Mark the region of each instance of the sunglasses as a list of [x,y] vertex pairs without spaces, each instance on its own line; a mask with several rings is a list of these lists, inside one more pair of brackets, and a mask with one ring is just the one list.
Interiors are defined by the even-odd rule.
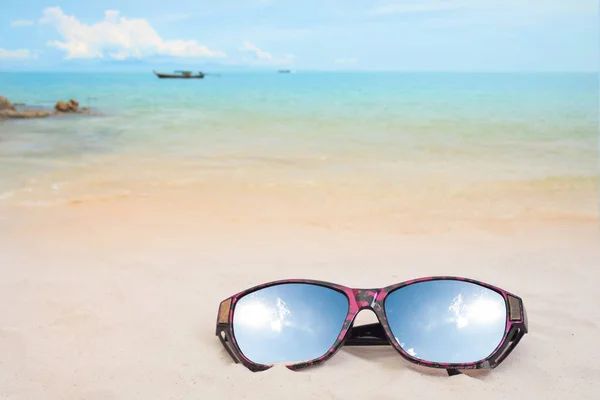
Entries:
[[[282,280],[259,285],[227,298],[220,303],[217,320],[216,334],[232,359],[254,372],[269,369],[276,363],[286,363],[287,369],[296,370],[325,362],[343,346],[372,346],[391,345],[408,361],[423,366],[446,369],[450,376],[459,374],[461,370],[492,369],[498,366],[512,351],[528,330],[527,315],[521,298],[491,285],[470,279],[455,277],[429,277],[404,282],[378,289],[354,289],[327,282],[311,280]],[[354,327],[353,323],[356,316],[362,309],[372,309],[380,322]]]

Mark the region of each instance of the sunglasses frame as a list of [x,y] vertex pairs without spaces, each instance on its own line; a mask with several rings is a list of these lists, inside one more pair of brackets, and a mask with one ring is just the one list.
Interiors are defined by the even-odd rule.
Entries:
[[[342,328],[335,342],[323,356],[313,360],[286,365],[288,369],[296,371],[307,367],[321,364],[333,356],[346,342],[352,336],[352,331],[355,318],[360,311],[367,309],[374,311],[390,345],[396,349],[402,357],[411,363],[427,367],[446,369],[450,376],[459,374],[460,370],[493,369],[502,363],[528,331],[527,313],[520,297],[490,284],[467,278],[448,276],[433,276],[406,281],[382,288],[376,289],[356,289],[325,281],[302,279],[277,280],[252,287],[223,300],[220,304],[217,319],[216,334],[235,363],[241,363],[253,372],[265,371],[273,366],[255,363],[245,357],[237,344],[233,327],[233,321],[236,303],[243,297],[256,291],[272,286],[295,283],[300,283],[320,286],[332,289],[344,294],[347,298],[349,303],[348,311]],[[436,280],[452,280],[472,283],[494,291],[502,295],[505,301],[506,309],[506,322],[504,335],[498,346],[487,358],[471,363],[437,363],[425,361],[412,356],[402,349],[390,329],[385,312],[385,301],[388,295],[397,290],[416,283]]]

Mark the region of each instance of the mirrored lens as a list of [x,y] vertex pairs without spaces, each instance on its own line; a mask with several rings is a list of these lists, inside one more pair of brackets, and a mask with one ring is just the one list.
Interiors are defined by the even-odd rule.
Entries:
[[506,303],[501,294],[476,284],[454,280],[436,280],[416,283],[399,289],[389,294],[385,301],[385,311],[391,331],[402,348],[413,357],[426,361],[438,363],[470,363],[480,361],[490,356],[500,343],[504,335],[506,322]]
[[236,303],[233,316],[233,330],[236,341],[244,356],[255,363],[266,364],[281,362],[293,363],[315,359],[324,355],[335,342],[340,333],[349,310],[349,302],[345,294],[329,288],[308,284],[283,284],[265,288],[244,296]]

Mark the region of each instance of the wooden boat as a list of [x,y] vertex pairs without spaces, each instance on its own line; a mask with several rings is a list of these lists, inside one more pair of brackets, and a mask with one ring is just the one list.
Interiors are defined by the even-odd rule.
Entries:
[[176,71],[172,74],[158,73],[160,72],[153,71],[155,75],[159,78],[182,79],[201,79],[205,77],[205,73],[204,75],[201,71],[196,75],[192,75],[191,71]]

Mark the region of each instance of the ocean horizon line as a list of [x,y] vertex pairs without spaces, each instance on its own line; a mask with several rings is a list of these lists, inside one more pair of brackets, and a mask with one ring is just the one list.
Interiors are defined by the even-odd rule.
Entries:
[[0,74],[68,73],[71,74],[95,74],[99,73],[112,74],[136,74],[148,72],[150,73],[154,70],[159,71],[186,70],[192,71],[199,70],[214,73],[243,74],[273,74],[283,70],[288,70],[296,73],[352,74],[427,74],[466,75],[556,75],[599,75],[598,71],[574,70],[542,70],[538,71],[522,70],[475,70],[471,71],[465,70],[410,70],[388,69],[313,69],[291,68],[258,69],[230,68],[206,68],[202,66],[198,66],[192,67],[188,65],[186,66],[167,66],[130,69],[89,69],[83,70],[67,69],[2,69],[0,66]]

